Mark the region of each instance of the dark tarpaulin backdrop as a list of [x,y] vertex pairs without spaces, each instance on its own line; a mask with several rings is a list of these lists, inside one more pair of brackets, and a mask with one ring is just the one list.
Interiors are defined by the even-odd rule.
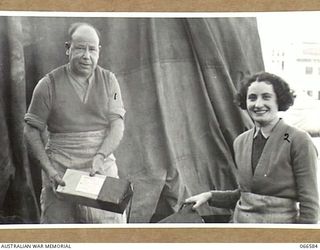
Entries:
[[[130,216],[130,222],[146,223],[156,221],[169,214],[179,207],[179,203],[188,196],[212,189],[232,189],[236,187],[232,147],[234,138],[252,125],[249,117],[232,102],[240,80],[248,74],[263,70],[263,63],[257,26],[255,18],[143,18],[61,17],[1,17],[0,29],[1,33],[0,42],[1,117],[0,124],[2,133],[1,154],[1,202],[7,195],[7,200],[15,202],[0,203],[5,208],[11,208],[10,213],[19,215],[29,221],[38,222],[39,209],[37,205],[40,191],[40,168],[32,160],[28,163],[22,136],[23,116],[30,101],[33,89],[40,78],[53,69],[67,62],[64,45],[67,38],[67,29],[71,23],[82,21],[91,23],[101,31],[101,42],[102,48],[99,64],[115,73],[120,84],[127,114],[125,120],[126,130],[121,144],[115,153],[117,158],[121,178],[127,178],[133,183],[134,193]],[[203,215],[228,215],[230,211],[203,206],[199,211]]]

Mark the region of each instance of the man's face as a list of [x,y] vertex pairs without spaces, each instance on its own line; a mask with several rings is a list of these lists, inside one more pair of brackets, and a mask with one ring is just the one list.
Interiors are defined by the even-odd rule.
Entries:
[[278,118],[277,113],[278,115],[278,109],[277,98],[272,85],[268,83],[264,82],[254,82],[248,87],[247,98],[247,109],[252,119],[262,127],[267,125],[273,122]]
[[99,38],[95,30],[91,27],[83,25],[77,28],[73,35],[72,34],[72,39],[70,47],[68,50],[69,60],[71,67],[72,73],[80,77],[88,77],[92,74],[96,67],[99,57]]

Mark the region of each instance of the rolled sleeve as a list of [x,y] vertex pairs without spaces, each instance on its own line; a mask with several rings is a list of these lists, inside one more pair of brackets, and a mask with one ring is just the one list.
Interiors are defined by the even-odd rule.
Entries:
[[30,104],[27,112],[24,117],[24,121],[28,124],[42,131],[43,130],[45,129],[47,121],[51,107],[52,99],[52,91],[49,78],[46,76],[39,81],[34,90]]

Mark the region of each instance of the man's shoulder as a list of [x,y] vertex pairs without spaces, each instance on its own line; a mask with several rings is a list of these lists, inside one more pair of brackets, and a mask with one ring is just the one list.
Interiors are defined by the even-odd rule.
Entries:
[[46,88],[50,87],[53,83],[53,79],[51,78],[57,78],[57,76],[62,75],[61,73],[66,66],[67,65],[62,65],[50,71],[43,76],[38,82],[37,87],[40,88]]
[[96,70],[97,72],[108,75],[113,74],[114,74],[111,70],[104,68],[99,65],[97,65]]
[[64,72],[65,72],[66,68],[67,68],[67,64],[63,65],[62,65],[52,70],[46,74],[47,76],[52,75],[58,75]]
[[67,64],[63,65],[62,65],[56,68],[55,68],[46,74],[42,79],[46,81],[50,85],[56,85],[60,83],[60,82],[64,82],[66,77],[67,77]]
[[115,86],[113,85],[118,84],[116,75],[115,74],[115,73],[108,69],[106,69],[98,65],[96,68],[96,72],[95,74],[101,77],[98,77],[98,79],[104,79],[105,85],[110,87],[111,86]]

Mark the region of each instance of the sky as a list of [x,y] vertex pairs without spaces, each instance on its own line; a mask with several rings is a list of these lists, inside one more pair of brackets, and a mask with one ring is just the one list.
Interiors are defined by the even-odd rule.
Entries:
[[260,36],[265,40],[272,43],[280,43],[284,42],[297,41],[308,40],[316,42],[320,42],[320,12],[283,12],[279,13],[266,13],[262,14],[257,17]]

